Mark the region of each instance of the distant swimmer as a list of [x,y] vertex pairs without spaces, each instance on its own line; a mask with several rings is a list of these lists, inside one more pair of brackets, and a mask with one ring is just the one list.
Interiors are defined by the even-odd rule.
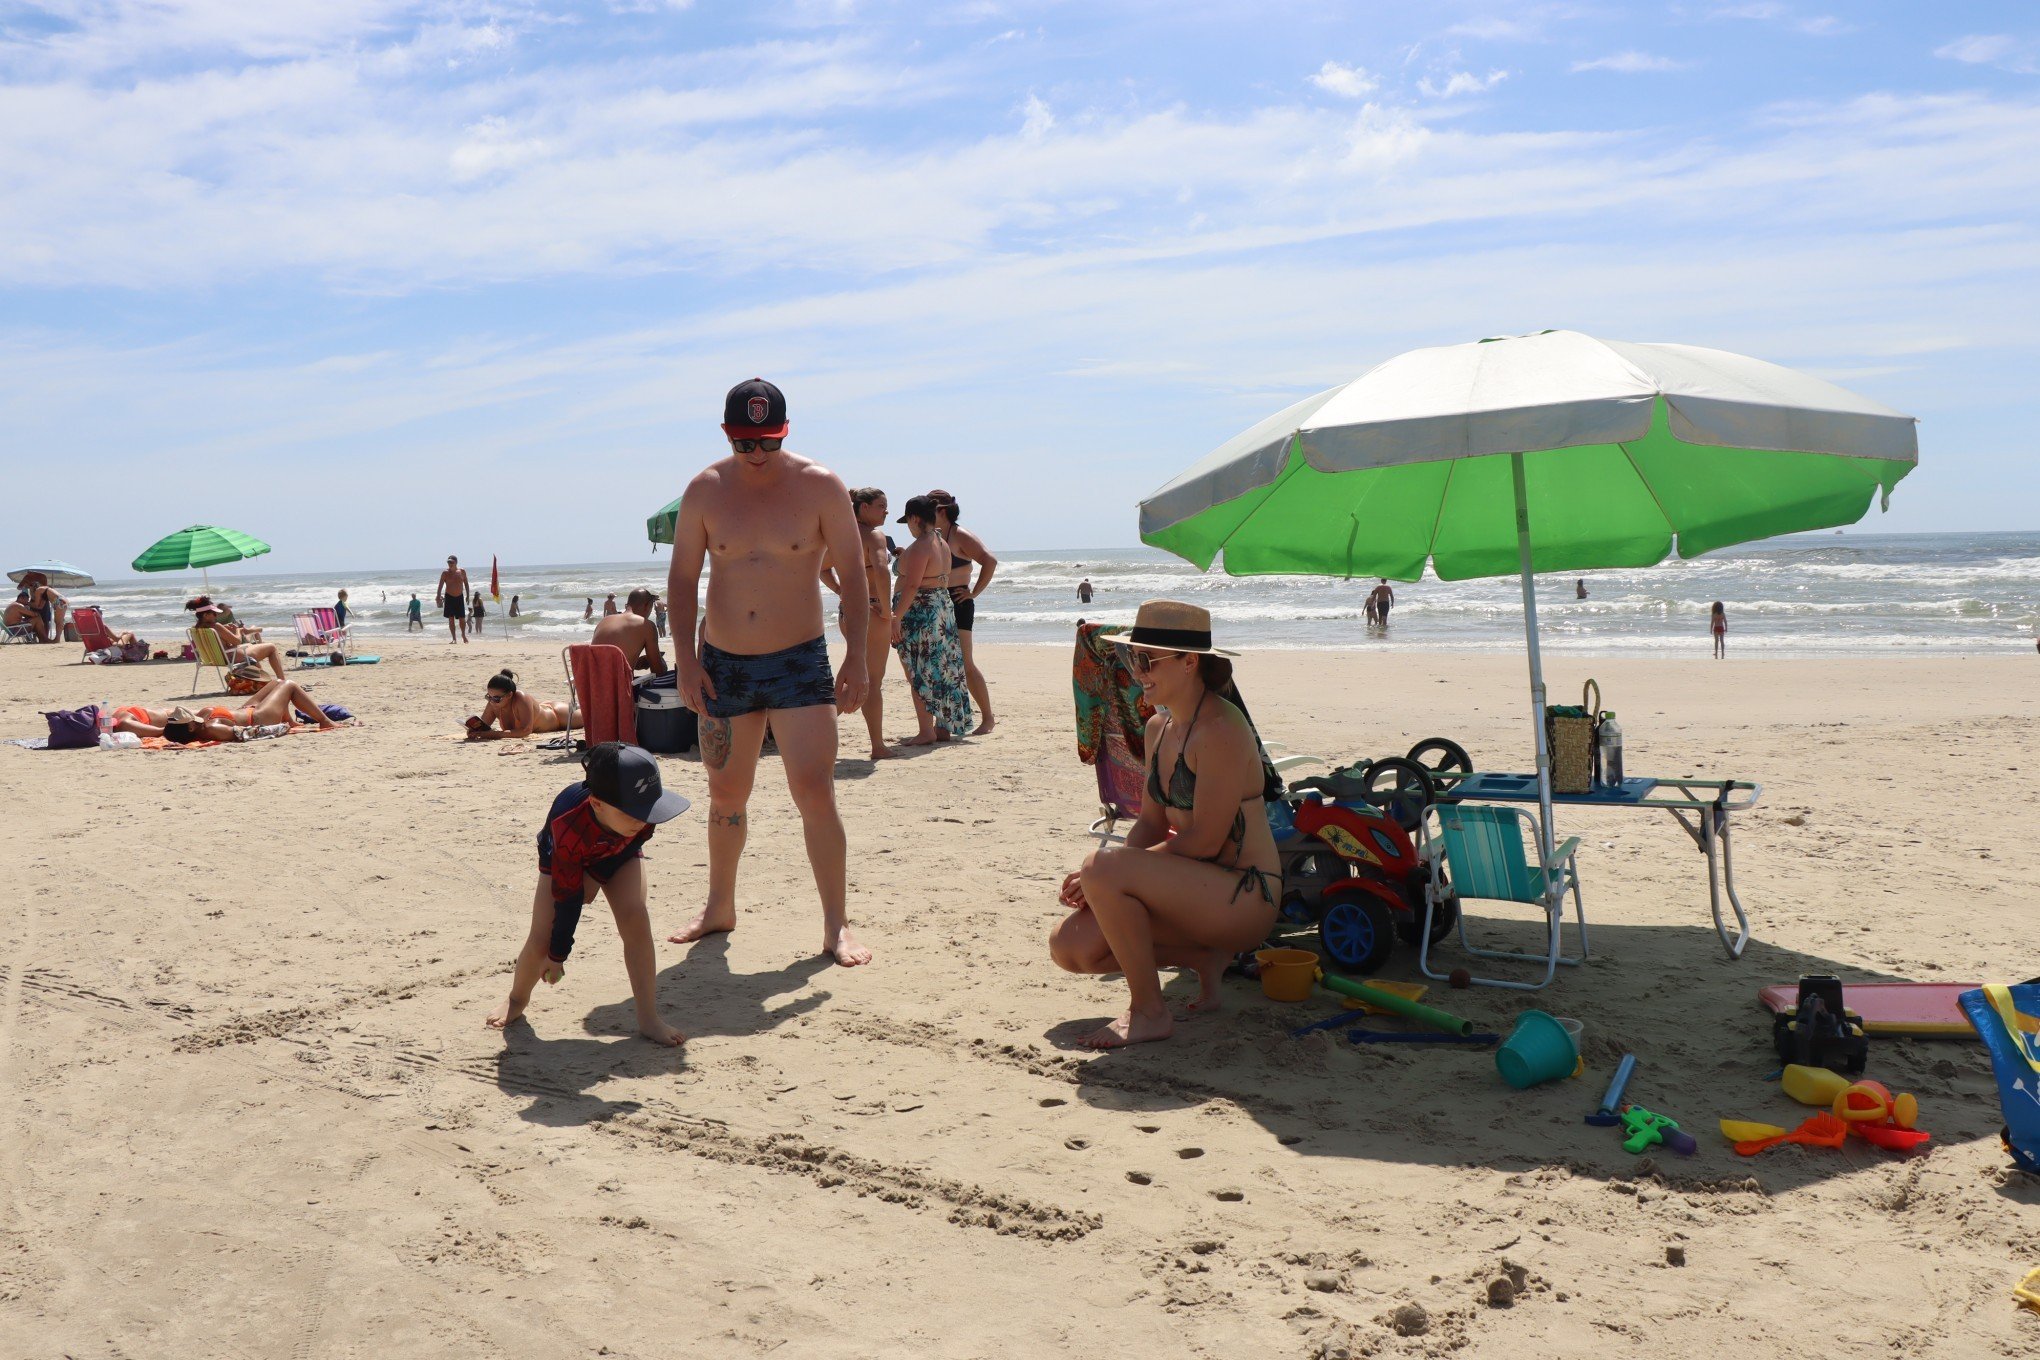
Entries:
[[1583,578],[1576,579],[1576,598],[1583,600],[1588,598],[1588,592]]
[[514,594],[508,610],[508,616],[512,618],[520,617],[521,613],[520,595]]
[[1394,591],[1384,578],[1379,578],[1377,586],[1373,588],[1367,599],[1367,608],[1371,621],[1385,630],[1388,626],[1389,614],[1395,600]]
[[407,608],[407,631],[424,631],[424,625],[422,619],[422,603],[418,595],[414,591],[410,597]]
[[618,615],[619,609],[614,593],[609,593],[606,598],[602,611],[604,618]]
[[450,643],[468,641],[468,619],[467,598],[469,591],[468,574],[458,564],[457,556],[449,555],[435,592],[435,603],[441,606],[447,622]]
[[1710,614],[1710,630],[1712,637],[1714,659],[1721,659],[1725,658],[1725,636],[1727,629],[1724,604],[1718,600],[1712,603]]
[[1080,603],[1087,605],[1092,602],[1094,593],[1092,584],[1087,577],[1081,580],[1077,588],[1077,592]]
[[594,617],[594,602],[591,596],[586,600],[586,607],[584,610],[584,621],[592,621]]

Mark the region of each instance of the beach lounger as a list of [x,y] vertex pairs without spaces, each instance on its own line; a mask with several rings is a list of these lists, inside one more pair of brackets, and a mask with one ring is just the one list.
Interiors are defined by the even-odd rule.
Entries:
[[40,639],[40,634],[34,624],[25,620],[17,625],[4,625],[4,635],[0,635],[0,645],[11,643],[37,643]]
[[351,652],[351,630],[339,622],[336,610],[331,607],[320,607],[310,611],[323,637],[327,638],[329,646],[337,647],[344,652]]
[[611,645],[576,644],[562,649],[571,700],[583,722],[582,740],[589,747],[609,740],[636,744],[636,715],[632,670],[621,648]]
[[[1423,929],[1420,933],[1419,968],[1428,977],[1443,979],[1450,975],[1432,968],[1429,958],[1433,912],[1448,893],[1459,898],[1458,931],[1462,950],[1475,957],[1544,964],[1543,978],[1535,982],[1472,977],[1473,984],[1519,990],[1539,990],[1550,983],[1558,966],[1584,963],[1589,950],[1575,857],[1580,838],[1571,837],[1555,850],[1550,865],[1538,866],[1528,861],[1524,832],[1527,827],[1531,847],[1541,843],[1536,815],[1525,809],[1490,805],[1445,803],[1425,808],[1423,828],[1428,832],[1435,817],[1436,831],[1425,836],[1425,851],[1430,867]],[[1518,902],[1540,907],[1546,915],[1547,946],[1543,954],[1476,948],[1468,938],[1464,902],[1469,899]],[[1561,951],[1561,927],[1566,894],[1571,893],[1579,939],[1579,955],[1566,957]]]
[[300,652],[323,654],[331,651],[336,643],[321,628],[315,616],[310,613],[298,613],[292,616],[297,639],[297,647]]
[[72,609],[70,616],[85,652],[89,653],[119,646],[113,634],[104,622],[100,608],[95,606],[77,606]]
[[209,628],[194,627],[186,631],[197,660],[194,675],[194,687],[190,695],[195,697],[199,692],[197,688],[198,678],[204,668],[209,666],[215,669],[220,692],[226,690],[225,672],[232,663],[226,654],[218,634]]

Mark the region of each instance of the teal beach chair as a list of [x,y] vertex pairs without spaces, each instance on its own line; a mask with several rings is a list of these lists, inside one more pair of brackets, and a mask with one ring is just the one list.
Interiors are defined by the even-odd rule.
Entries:
[[[1442,803],[1425,808],[1423,827],[1430,879],[1425,892],[1425,927],[1419,934],[1419,968],[1428,977],[1444,979],[1450,974],[1433,969],[1429,961],[1432,916],[1447,897],[1517,902],[1542,907],[1547,919],[1547,948],[1542,954],[1477,948],[1469,940],[1464,909],[1457,914],[1461,949],[1475,957],[1544,964],[1544,976],[1536,983],[1474,976],[1474,984],[1521,990],[1539,990],[1550,983],[1559,965],[1575,966],[1585,961],[1590,953],[1575,858],[1580,838],[1572,836],[1556,849],[1549,865],[1532,864],[1526,852],[1525,827],[1530,847],[1542,843],[1534,813],[1514,807]],[[1579,955],[1566,957],[1561,948],[1562,909],[1570,891],[1579,939]]]

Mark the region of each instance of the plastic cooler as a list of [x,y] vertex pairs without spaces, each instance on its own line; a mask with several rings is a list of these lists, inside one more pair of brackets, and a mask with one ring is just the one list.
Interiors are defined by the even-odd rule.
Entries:
[[646,750],[659,754],[681,754],[695,747],[698,741],[698,719],[695,713],[684,705],[676,688],[650,687],[640,685],[636,690],[636,717],[638,744]]

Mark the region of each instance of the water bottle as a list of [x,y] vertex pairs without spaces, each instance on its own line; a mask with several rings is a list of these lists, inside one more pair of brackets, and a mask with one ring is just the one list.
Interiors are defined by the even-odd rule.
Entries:
[[1603,788],[1619,789],[1623,783],[1623,736],[1614,711],[1603,713],[1598,726],[1598,749]]

